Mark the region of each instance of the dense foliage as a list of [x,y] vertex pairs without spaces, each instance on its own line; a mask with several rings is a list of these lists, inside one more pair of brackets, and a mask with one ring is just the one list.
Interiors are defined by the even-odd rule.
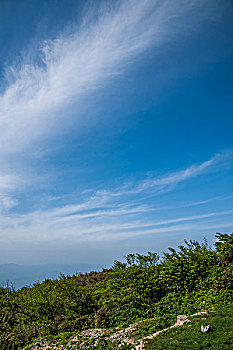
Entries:
[[62,275],[56,280],[46,280],[42,283],[36,283],[30,288],[26,287],[16,291],[9,287],[0,287],[0,349],[21,349],[25,344],[40,336],[55,335],[66,332],[79,331],[90,328],[111,327],[119,325],[123,326],[138,320],[156,316],[162,323],[157,322],[158,329],[171,324],[175,321],[177,314],[184,313],[190,314],[199,310],[207,309],[218,303],[226,304],[232,302],[233,288],[233,234],[217,234],[218,239],[213,250],[206,242],[200,243],[196,241],[186,242],[176,250],[172,248],[160,258],[157,254],[149,252],[147,255],[133,254],[126,255],[126,262],[115,261],[112,269],[66,277]]

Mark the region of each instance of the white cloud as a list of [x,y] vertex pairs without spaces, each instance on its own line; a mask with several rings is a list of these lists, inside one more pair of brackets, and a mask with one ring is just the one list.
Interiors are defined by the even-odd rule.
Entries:
[[17,176],[12,174],[1,174],[0,177],[0,192],[5,191],[13,189],[16,185],[17,181]]
[[[150,178],[139,182],[135,184],[126,184],[119,188],[114,191],[109,192],[105,190],[97,192],[103,195],[115,197],[119,197],[123,195],[138,194],[142,193],[146,195],[149,191],[149,196],[159,195],[159,193],[163,193],[172,189],[172,187],[183,181],[202,175],[208,172],[213,171],[217,168],[225,167],[225,163],[228,163],[232,158],[233,154],[232,149],[224,152],[216,154],[208,160],[198,165],[193,165],[183,170],[174,172],[164,176],[154,178]],[[142,198],[145,199],[145,197]]]
[[[22,185],[22,181],[30,183],[30,177],[35,184],[37,176],[31,176],[29,166],[30,158],[41,157],[40,147],[33,148],[30,141],[39,140],[47,135],[56,133],[56,129],[65,125],[69,116],[72,112],[70,108],[75,101],[78,111],[82,109],[81,100],[83,96],[103,87],[110,80],[123,73],[138,56],[152,46],[159,48],[172,39],[177,39],[184,35],[184,28],[192,29],[192,21],[200,23],[202,17],[209,17],[212,9],[211,1],[207,1],[206,6],[209,10],[203,13],[203,6],[200,1],[167,0],[163,1],[155,0],[131,0],[118,2],[113,6],[97,5],[93,11],[89,8],[81,24],[74,24],[57,35],[56,39],[40,42],[25,50],[21,58],[21,62],[6,68],[5,90],[0,94],[0,199],[3,208],[9,208],[17,203],[13,192],[18,190]],[[190,168],[184,172],[165,178],[157,179],[154,184],[151,180],[140,183],[133,188],[126,187],[126,191],[145,191],[146,187],[155,188],[159,192],[159,185],[164,192],[164,185],[168,185],[189,177],[200,169]],[[204,168],[209,168],[210,163],[200,165]],[[100,192],[101,199],[105,200],[104,194]],[[120,195],[112,191],[111,196]],[[74,117],[80,118],[79,111]],[[22,157],[18,161],[19,151]],[[20,163],[16,170],[16,162]],[[110,192],[105,194],[110,197]]]
[[[55,242],[62,245],[64,241],[68,244],[74,244],[91,241],[114,241],[148,235],[181,231],[189,232],[195,230],[204,230],[208,228],[212,228],[216,230],[220,227],[230,227],[233,216],[233,209],[221,212],[214,212],[186,217],[182,217],[163,221],[157,221],[146,223],[140,213],[132,218],[127,216],[125,221],[119,212],[118,219],[113,213],[109,213],[106,219],[106,213],[102,216],[93,218],[84,222],[78,216],[65,217],[63,221],[56,217],[47,218],[43,213],[25,216],[20,218],[18,222],[11,217],[10,226],[1,231],[5,235],[1,238],[2,243],[11,241],[16,244],[20,242],[28,243]],[[188,224],[179,224],[187,221],[191,222]],[[230,221],[225,218],[226,216],[230,216]],[[215,220],[220,216],[220,222]],[[206,220],[211,218],[215,221]]]
[[11,174],[1,174],[0,177],[0,212],[2,211],[6,211],[17,205],[17,201],[14,197],[14,195],[11,195],[19,185],[20,181],[19,177],[15,175]]
[[[159,214],[159,219],[155,219],[158,211],[164,211],[164,208],[158,208],[152,203],[145,202],[145,196],[155,188],[159,187],[159,194],[166,193],[168,184],[170,190],[174,189],[174,185],[195,177],[206,174],[207,171],[218,170],[225,165],[224,161],[229,160],[230,152],[226,152],[215,156],[199,165],[193,165],[184,170],[169,174],[159,178],[152,178],[146,181],[142,180],[133,185],[128,183],[120,188],[102,191],[97,191],[92,197],[87,191],[87,198],[82,202],[71,204],[68,203],[61,206],[50,209],[39,210],[23,214],[14,214],[2,215],[0,219],[0,228],[3,241],[13,240],[19,242],[44,242],[56,240],[57,242],[65,240],[70,241],[81,242],[93,238],[93,241],[98,240],[119,240],[123,238],[146,235],[157,233],[177,231],[180,228],[193,228],[194,222],[199,221],[206,223],[209,219],[209,225],[218,218],[233,215],[233,209],[211,211],[192,215],[170,217]],[[210,202],[210,199],[205,201],[199,201],[199,205]],[[143,199],[143,205],[138,204],[139,197]],[[191,223],[187,225],[176,225],[187,221]],[[177,204],[177,208],[181,208],[184,206]],[[198,207],[198,201],[194,203]],[[217,222],[216,230],[219,225]]]
[[0,211],[4,210],[8,210],[16,206],[18,203],[17,199],[12,197],[8,195],[0,195]]
[[[93,14],[86,15],[81,25],[75,25],[59,34],[56,39],[37,43],[38,51],[33,46],[33,52],[26,52],[22,57],[21,64],[13,65],[6,70],[7,87],[0,97],[0,152],[17,151],[28,146],[29,142],[48,133],[53,133],[57,127],[58,119],[63,126],[66,122],[63,117],[63,111],[66,111],[66,120],[69,116],[69,108],[74,101],[79,104],[77,108],[81,110],[80,98],[84,95],[102,87],[110,79],[124,72],[124,67],[130,65],[131,61],[151,46],[159,48],[172,39],[184,36],[188,32],[197,28],[203,18],[210,18],[211,9],[216,6],[216,1],[206,1],[204,6],[200,0],[185,1],[181,0],[130,0],[118,2],[112,9],[108,7],[99,9],[99,18],[94,18]],[[28,57],[36,58],[31,61]]]

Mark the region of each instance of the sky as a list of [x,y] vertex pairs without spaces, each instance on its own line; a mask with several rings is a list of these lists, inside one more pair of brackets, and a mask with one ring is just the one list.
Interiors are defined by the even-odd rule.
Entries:
[[232,233],[233,227],[233,2],[229,0],[96,0],[1,0],[0,5],[0,263],[34,264],[47,263],[87,263],[108,266],[130,252],[145,253],[153,250],[161,254],[170,246],[177,247],[186,239],[201,240],[205,237],[213,245],[216,232]]

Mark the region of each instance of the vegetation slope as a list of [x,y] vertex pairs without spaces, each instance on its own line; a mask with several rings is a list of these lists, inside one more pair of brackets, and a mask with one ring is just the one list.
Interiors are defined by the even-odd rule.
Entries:
[[[207,310],[217,305],[225,305],[232,306],[233,297],[233,235],[219,233],[214,248],[209,247],[205,240],[201,243],[194,241],[186,242],[176,250],[172,248],[160,258],[157,254],[149,251],[147,255],[133,254],[126,255],[126,262],[115,261],[112,269],[66,277],[61,275],[59,279],[51,280],[46,280],[42,283],[35,283],[32,288],[26,287],[16,291],[8,287],[0,287],[0,350],[12,350],[21,349],[35,339],[41,337],[62,337],[91,328],[100,328],[111,329],[118,326],[123,327],[138,321],[152,318],[154,321],[145,326],[145,333],[157,331],[175,323],[177,314],[190,314],[203,310]],[[103,349],[115,349],[117,345],[113,343],[104,345]],[[152,329],[147,329],[149,324]],[[143,326],[140,330],[143,334]]]

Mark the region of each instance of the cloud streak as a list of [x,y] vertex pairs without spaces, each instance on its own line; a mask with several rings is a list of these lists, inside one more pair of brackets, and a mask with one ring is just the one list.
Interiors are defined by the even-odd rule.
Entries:
[[[139,55],[150,47],[162,47],[167,41],[184,35],[186,28],[189,32],[203,20],[210,16],[213,2],[207,0],[208,14],[203,15],[203,6],[199,0],[186,1],[178,0],[172,1],[146,0],[130,1],[118,1],[113,8],[107,8],[103,5],[98,8],[99,16],[95,17],[89,8],[81,24],[75,24],[58,35],[56,39],[48,40],[38,43],[37,50],[29,51],[22,55],[21,62],[6,69],[6,88],[0,97],[0,152],[4,152],[20,150],[28,147],[28,143],[43,136],[47,133],[53,133],[58,127],[58,120],[64,126],[64,110],[67,116],[73,112],[68,109],[75,103],[78,109],[82,109],[81,101],[82,97],[104,86],[106,82],[122,73],[127,66]],[[193,20],[197,22],[195,26],[191,24]],[[79,118],[79,113],[74,117]]]
[[[114,197],[119,197],[123,195],[138,194],[143,193],[145,196],[149,191],[149,197],[163,193],[170,190],[179,183],[187,180],[204,174],[208,172],[213,171],[222,167],[224,168],[227,163],[232,159],[233,154],[232,149],[224,152],[216,154],[208,160],[198,165],[193,165],[183,170],[174,172],[161,177],[151,178],[141,181],[135,184],[127,184],[121,187],[114,191],[109,192],[107,191],[100,191],[97,193],[108,195]],[[143,199],[148,198],[148,197],[143,197]]]
[[[233,218],[233,212],[232,208],[225,210],[216,210],[192,215],[167,217],[161,221],[161,212],[167,208],[160,208],[155,206],[156,202],[148,202],[144,200],[148,192],[154,191],[154,196],[157,194],[167,193],[169,185],[169,191],[173,190],[175,185],[201,175],[205,175],[208,171],[219,170],[225,164],[231,153],[226,153],[218,154],[199,165],[193,165],[184,170],[165,175],[161,177],[148,180],[142,180],[134,184],[128,184],[116,189],[102,191],[98,191],[86,198],[83,202],[71,204],[68,203],[62,206],[49,209],[39,210],[23,214],[10,214],[1,216],[0,225],[1,233],[3,241],[24,241],[43,242],[56,240],[61,242],[65,239],[68,241],[82,242],[92,239],[93,241],[118,240],[136,237],[146,235],[173,232],[179,230],[198,228],[197,221],[203,223],[208,226],[219,218],[228,217]],[[211,202],[210,199],[193,203],[196,206]],[[183,208],[184,206],[177,203],[177,208]],[[221,226],[218,221],[216,228]],[[139,204],[141,198],[144,204]],[[185,222],[191,222],[187,225],[184,225]],[[160,191],[156,192],[158,187]],[[160,215],[156,214],[160,211]]]

